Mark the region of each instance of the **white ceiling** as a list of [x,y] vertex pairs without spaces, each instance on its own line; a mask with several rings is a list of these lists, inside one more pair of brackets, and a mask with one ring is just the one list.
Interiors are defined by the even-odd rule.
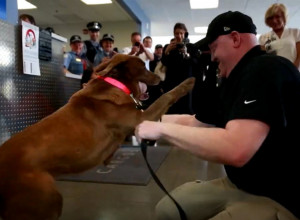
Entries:
[[[218,9],[204,9],[190,10],[189,0],[130,0],[135,2],[139,6],[144,14],[148,17],[151,23],[151,36],[157,36],[172,35],[173,27],[176,22],[182,22],[186,24],[189,31],[190,35],[195,35],[194,30],[194,26],[207,26],[212,19],[219,14],[231,10],[233,11],[238,10],[251,16],[257,26],[258,33],[263,33],[269,30],[264,23],[264,14],[266,10],[272,3],[279,2],[286,5],[289,12],[288,27],[300,28],[300,0],[284,0],[280,1],[270,0],[220,0]],[[50,26],[58,24],[82,23],[86,23],[93,20],[97,20],[101,22],[108,22],[133,20],[125,10],[117,3],[113,0],[113,4],[107,5],[87,6],[79,0],[27,0],[38,7],[38,9],[28,10],[20,10],[19,13],[27,13],[34,16],[39,26]]]
[[89,6],[85,4],[79,0],[26,0],[38,7],[37,9],[19,10],[19,14],[25,13],[34,16],[35,19],[38,26],[50,26],[64,24],[87,23],[91,21],[98,21],[102,22],[105,21],[109,22],[120,21],[127,21],[132,19],[124,9],[115,2],[113,4],[97,5]]

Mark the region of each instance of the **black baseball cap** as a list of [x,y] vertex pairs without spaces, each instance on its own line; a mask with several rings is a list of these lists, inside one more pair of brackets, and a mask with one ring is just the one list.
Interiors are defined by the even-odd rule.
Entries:
[[114,36],[111,34],[104,34],[101,40],[109,40],[113,42],[114,42]]
[[256,34],[256,27],[250,17],[238,11],[229,11],[224,13],[223,13],[214,18],[210,24],[209,24],[207,33],[205,38],[204,38],[202,43],[203,43],[207,46],[217,39],[219,36],[224,35],[230,34],[232,31],[236,31],[240,33],[249,33]]
[[100,30],[102,27],[101,23],[96,21],[91,21],[93,22],[89,22],[87,25],[88,30],[93,31],[100,31]]
[[155,47],[155,49],[163,48],[162,44],[157,44]]
[[71,35],[70,42],[70,43],[81,42],[82,42],[81,37],[78,35],[73,35],[72,37]]

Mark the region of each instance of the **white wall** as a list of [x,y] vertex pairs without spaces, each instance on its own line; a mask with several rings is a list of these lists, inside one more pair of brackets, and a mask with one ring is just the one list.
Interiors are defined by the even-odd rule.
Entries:
[[[168,35],[170,36],[152,36],[153,43],[152,46],[153,51],[154,49],[156,44],[162,44],[164,46],[165,44],[169,44],[171,39],[175,37],[172,35]],[[190,43],[195,43],[199,41],[200,40],[206,36],[204,35],[191,35],[188,37],[190,41]]]

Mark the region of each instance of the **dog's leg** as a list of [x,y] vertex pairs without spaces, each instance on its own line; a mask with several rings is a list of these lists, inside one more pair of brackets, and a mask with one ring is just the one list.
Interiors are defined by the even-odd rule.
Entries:
[[185,95],[190,91],[193,89],[195,82],[195,78],[192,77],[187,79],[170,91],[164,94],[160,97],[142,113],[142,120],[140,121],[147,120],[151,120],[155,121],[159,120],[162,115],[166,113],[170,106],[176,102],[179,99]]
[[4,204],[3,220],[57,220],[61,214],[62,208],[62,197],[59,192],[55,188],[55,183],[53,177],[47,173],[43,173],[39,171],[37,172],[31,172],[23,173],[15,179],[9,187]]

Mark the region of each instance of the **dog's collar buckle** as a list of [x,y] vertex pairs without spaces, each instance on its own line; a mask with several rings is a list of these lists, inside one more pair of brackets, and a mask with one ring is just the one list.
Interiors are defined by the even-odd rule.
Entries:
[[142,103],[138,100],[134,98],[133,93],[131,93],[130,96],[134,102],[136,106],[137,109],[143,110],[143,108]]

